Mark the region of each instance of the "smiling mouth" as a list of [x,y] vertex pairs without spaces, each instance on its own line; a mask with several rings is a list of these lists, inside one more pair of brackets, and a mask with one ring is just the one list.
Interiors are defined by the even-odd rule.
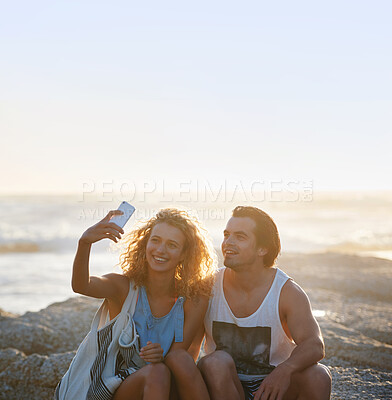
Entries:
[[232,250],[226,250],[225,253],[225,255],[235,255],[238,253]]
[[153,256],[153,259],[158,262],[161,263],[168,261],[168,259],[156,256]]

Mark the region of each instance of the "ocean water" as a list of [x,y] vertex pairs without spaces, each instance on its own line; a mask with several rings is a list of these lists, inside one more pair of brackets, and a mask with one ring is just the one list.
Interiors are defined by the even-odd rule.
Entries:
[[[110,202],[94,199],[79,199],[75,196],[0,196],[0,308],[10,312],[21,313],[43,309],[53,302],[62,301],[74,295],[70,285],[72,265],[78,239],[85,229],[102,219],[108,210],[117,208],[121,198]],[[331,251],[392,259],[392,193],[371,194],[367,193],[325,193],[314,195],[309,201],[268,201],[247,203],[262,208],[274,218],[280,233],[282,244],[282,252],[310,253]],[[137,221],[148,218],[158,209],[170,206],[178,206],[190,209],[197,215],[210,234],[215,246],[219,249],[225,224],[236,203],[222,201],[185,203],[178,201],[169,202],[156,200],[148,202],[144,201],[133,202],[137,210],[124,230],[130,230]],[[114,271],[120,272],[118,261],[119,255],[108,240],[93,245],[90,263],[90,274],[99,275]]]

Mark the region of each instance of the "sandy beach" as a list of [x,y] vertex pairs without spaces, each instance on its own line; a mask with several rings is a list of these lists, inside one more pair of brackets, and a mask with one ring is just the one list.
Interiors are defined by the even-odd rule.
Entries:
[[317,317],[321,327],[326,346],[326,357],[323,361],[331,370],[333,377],[332,399],[392,399],[392,311],[391,306],[392,294],[390,288],[392,272],[392,261],[382,259],[344,255],[330,253],[321,255],[289,255],[280,259],[280,263],[286,270],[308,293],[314,310],[324,311],[325,315]]
[[[390,283],[392,275],[392,261],[370,257],[364,257],[331,253],[322,254],[289,254],[281,256],[278,261],[278,265],[303,287],[308,294],[322,330],[326,346],[326,357],[322,362],[330,367],[333,377],[332,400],[359,399],[392,399],[392,316]],[[54,304],[38,312],[21,315],[12,314],[2,309],[0,316],[0,399],[17,400],[51,399],[57,382],[65,372],[79,344],[89,329],[92,317],[100,301],[77,296],[64,302]]]

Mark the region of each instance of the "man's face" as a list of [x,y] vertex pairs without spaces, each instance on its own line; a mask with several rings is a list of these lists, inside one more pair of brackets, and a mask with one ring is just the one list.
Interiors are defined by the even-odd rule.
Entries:
[[224,265],[229,268],[236,270],[245,268],[249,265],[255,263],[260,256],[259,249],[256,244],[256,238],[255,233],[256,223],[250,217],[232,217],[228,222],[224,231],[224,238],[222,244],[222,251],[224,258]]

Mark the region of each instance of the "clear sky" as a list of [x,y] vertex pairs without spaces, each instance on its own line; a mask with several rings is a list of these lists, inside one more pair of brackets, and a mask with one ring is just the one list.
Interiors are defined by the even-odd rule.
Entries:
[[254,180],[313,181],[314,190],[392,190],[392,23],[392,4],[389,0],[361,1],[194,1],[19,1],[10,1],[1,1],[0,24],[0,192],[63,192],[80,190],[84,182],[118,182],[164,180],[173,185],[186,179],[207,181],[218,185],[223,181]]

